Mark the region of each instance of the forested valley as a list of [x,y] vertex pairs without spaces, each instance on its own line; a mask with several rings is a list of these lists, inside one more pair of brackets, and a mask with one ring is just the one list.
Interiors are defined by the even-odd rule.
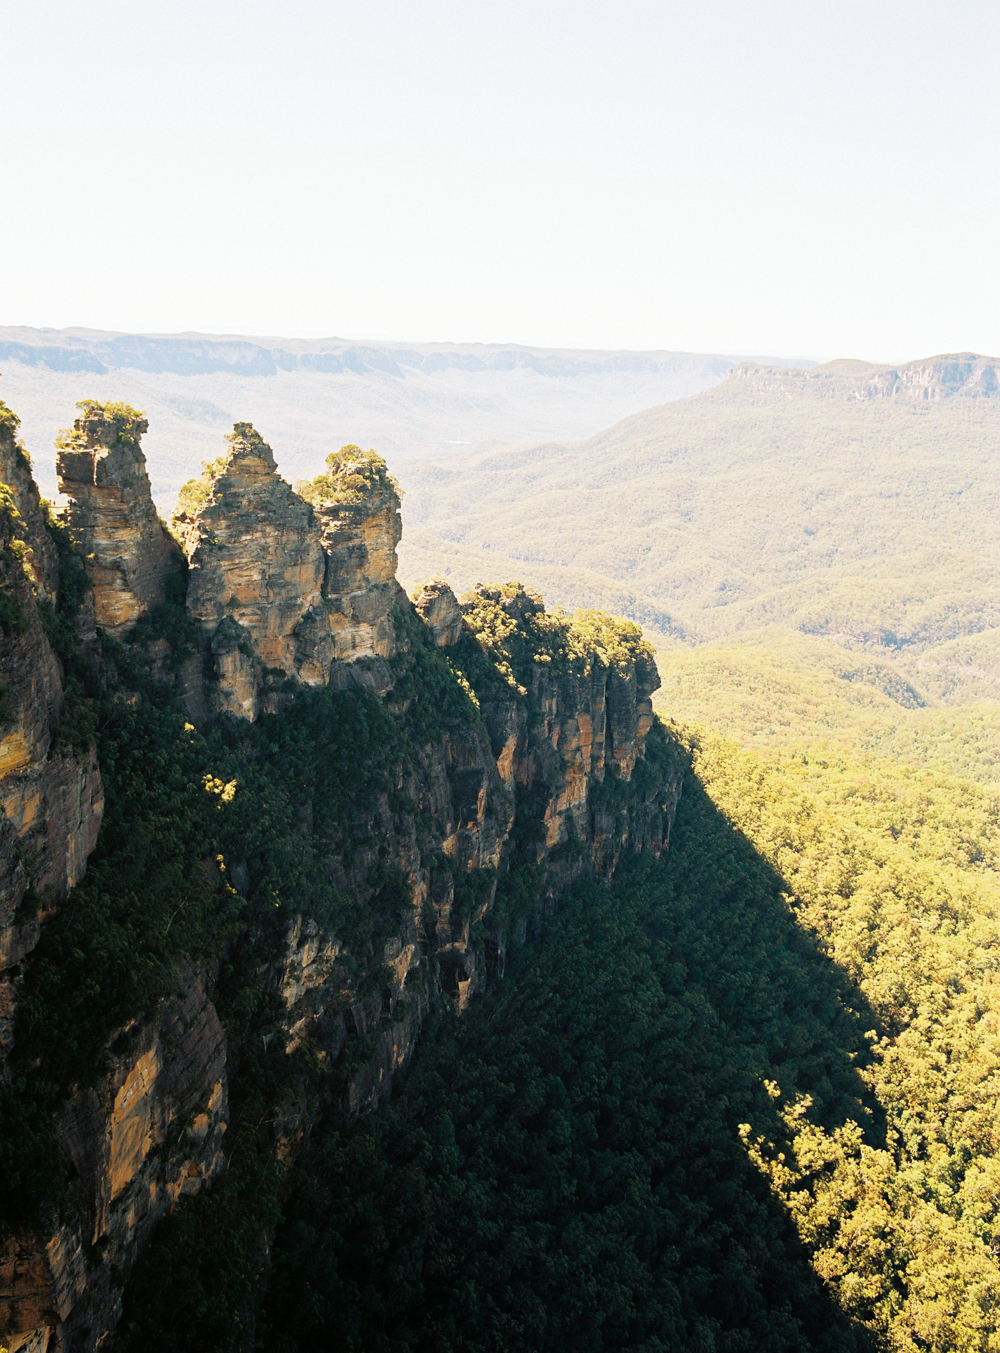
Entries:
[[[997,1088],[1000,1051],[995,799],[969,781],[885,761],[788,751],[769,760],[704,729],[685,738],[691,760],[668,857],[621,869],[613,884],[578,886],[520,955],[501,987],[477,999],[464,1019],[438,1013],[389,1105],[362,1120],[330,1113],[291,1171],[261,1323],[264,1347],[280,1349],[888,1349],[987,1350],[996,1346],[1000,1305]],[[164,1254],[140,1277],[135,1300],[145,1348],[241,1348],[218,1298],[219,1240],[202,1207],[176,1219]]]
[[[27,824],[5,857],[10,893],[0,1137],[4,1319],[32,1353],[58,1328],[63,1348],[177,1353],[701,1351],[870,1350],[874,1353],[996,1353],[1000,1348],[1000,913],[995,623],[982,550],[960,586],[962,506],[949,503],[935,561],[906,580],[897,555],[860,540],[801,546],[779,587],[751,579],[759,600],[701,600],[715,634],[651,627],[657,658],[632,620],[550,607],[519,581],[455,595],[441,578],[406,595],[395,584],[399,488],[381,457],[349,444],[293,492],[251,424],[236,424],[226,452],[185,487],[168,537],[148,497],[137,410],[88,400],[60,448],[65,480],[83,499],[105,455],[126,485],[145,485],[127,527],[161,558],[158,597],[112,625],[129,578],[83,513],[59,519],[40,505],[10,411],[0,427],[11,493],[1,502],[5,746],[19,757],[33,718],[43,733],[5,782],[9,821]],[[32,882],[52,861],[20,786],[32,774],[51,813],[68,811],[44,776],[90,775],[99,760],[104,820],[88,866],[51,905]],[[934,473],[970,475],[974,545],[993,538],[978,462],[995,402],[957,419],[976,428],[969,453]],[[824,569],[821,624],[799,605]],[[914,477],[923,513],[939,490]],[[331,649],[316,614],[346,640]],[[917,417],[893,405],[884,426]]]

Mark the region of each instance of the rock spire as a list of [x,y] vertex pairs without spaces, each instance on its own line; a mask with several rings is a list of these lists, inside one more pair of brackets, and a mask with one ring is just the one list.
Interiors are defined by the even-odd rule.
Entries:
[[395,578],[397,544],[401,534],[398,492],[380,456],[351,446],[328,456],[326,473],[293,489],[278,473],[271,449],[250,423],[236,423],[227,453],[182,489],[172,523],[189,560],[187,609],[204,629],[214,664],[214,702],[217,708],[254,720],[261,711],[276,707],[284,684],[315,686],[356,681],[384,691],[390,683],[386,662],[396,649],[390,610],[401,593]]
[[66,522],[74,543],[82,554],[93,589],[94,623],[114,636],[123,633],[151,608],[165,600],[168,580],[180,565],[179,554],[156,514],[140,438],[149,426],[142,414],[125,404],[86,400],[77,405],[81,412],[72,429],[59,434],[57,466],[59,489],[72,500]]

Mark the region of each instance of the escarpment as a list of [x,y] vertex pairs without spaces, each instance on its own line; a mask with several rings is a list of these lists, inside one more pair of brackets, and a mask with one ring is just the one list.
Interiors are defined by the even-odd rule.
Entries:
[[[231,1188],[266,1199],[325,1103],[355,1111],[376,1106],[413,1050],[423,1018],[435,1004],[464,1009],[576,877],[610,874],[624,852],[665,849],[680,786],[681,758],[649,705],[658,674],[637,626],[593,613],[553,615],[520,584],[479,588],[459,601],[441,581],[426,585],[411,604],[395,580],[400,497],[381,457],[352,446],[332,454],[317,479],[292,487],[279,477],[272,451],[250,424],[237,424],[223,456],[183,489],[173,523],[184,561],[164,535],[148,493],[136,412],[90,404],[59,459],[70,530],[91,586],[92,609],[64,615],[62,659],[47,646],[37,615],[60,529],[39,521],[35,580],[16,553],[3,580],[26,617],[16,732],[38,765],[46,764],[63,679],[73,680],[82,724],[96,729],[110,807],[84,882],[78,880],[101,821],[93,752],[77,753],[76,818],[87,824],[53,894],[52,918],[32,932],[42,959],[25,963],[8,1006],[14,1039],[6,1075],[35,1128],[26,1162],[3,1196],[8,1215],[0,1264],[0,1329],[9,1348],[91,1350],[128,1337],[131,1273],[154,1260],[158,1222],[196,1193],[207,1207]],[[4,857],[4,883],[16,889],[27,855]],[[68,819],[41,805],[45,828]]]
[[0,1069],[11,1038],[22,964],[38,942],[41,921],[80,879],[97,838],[103,811],[102,782],[89,729],[73,719],[79,708],[71,690],[68,701],[62,666],[50,641],[59,594],[73,589],[72,571],[61,583],[58,557],[26,455],[17,440],[17,418],[0,403],[0,804],[3,810],[0,820]]

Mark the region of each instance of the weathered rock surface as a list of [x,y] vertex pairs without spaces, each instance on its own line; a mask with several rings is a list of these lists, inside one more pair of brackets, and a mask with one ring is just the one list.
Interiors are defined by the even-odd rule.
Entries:
[[[391,612],[400,590],[395,580],[396,548],[401,535],[398,496],[390,484],[371,486],[354,474],[349,460],[306,501],[278,475],[272,451],[250,424],[236,424],[227,456],[208,469],[202,483],[185,486],[173,524],[190,560],[187,609],[202,625],[214,659],[214,707],[254,720],[265,709],[276,708],[281,685],[318,686],[355,679],[385,691],[389,680],[385,661],[395,652]],[[349,479],[361,487],[343,490]]]
[[[400,529],[398,492],[379,457],[350,446],[328,458],[328,473],[294,491],[278,476],[271,450],[249,424],[237,424],[226,456],[183,493],[175,524],[189,561],[186,609],[200,624],[211,678],[161,668],[188,705],[254,719],[308,686],[362,684],[378,692],[409,729],[417,690],[455,689],[464,710],[408,746],[345,840],[331,839],[322,869],[346,905],[400,918],[393,934],[352,955],[343,934],[299,914],[288,921],[283,954],[262,975],[284,1010],[267,1039],[290,1052],[305,1044],[317,1063],[337,1071],[327,1092],[355,1112],[376,1105],[414,1049],[422,1022],[435,999],[450,999],[458,1010],[504,970],[507,936],[488,916],[509,869],[528,864],[544,907],[577,876],[610,873],[624,851],[665,847],[679,790],[679,772],[640,773],[651,725],[656,669],[636,627],[591,615],[578,622],[546,615],[540,599],[517,585],[478,589],[459,603],[444,582],[429,583],[411,607],[394,578]],[[120,1315],[122,1285],[156,1225],[183,1194],[199,1189],[224,1168],[228,1095],[225,1034],[212,1003],[211,972],[180,965],[179,995],[163,1002],[154,1020],[121,1031],[108,1047],[97,1087],[75,1092],[58,1117],[58,1138],[77,1175],[58,1223],[43,1234],[7,1233],[0,1256],[0,1331],[8,1346],[90,1353],[105,1344]],[[12,636],[1,654],[18,709],[5,779],[9,852],[2,916],[15,917],[8,953],[20,956],[37,941],[38,923],[18,910],[30,884],[57,899],[79,876],[101,819],[97,766],[52,753],[52,729],[61,704],[60,668],[44,637],[24,557],[6,548],[18,519],[7,510],[0,594],[12,597]],[[117,440],[67,451],[65,482],[77,493],[71,520],[89,555],[98,624],[122,632],[165,591],[171,560],[144,509],[140,451]],[[313,1109],[303,1087],[273,1110],[274,1149],[282,1159],[304,1138]],[[247,865],[224,863],[235,891],[253,895]],[[437,674],[423,686],[403,678],[418,669]],[[355,1057],[338,1061],[353,1041]]]
[[120,1318],[122,1285],[156,1222],[172,1208],[180,1196],[197,1191],[224,1167],[223,1143],[228,1110],[225,1036],[200,974],[184,966],[178,973],[183,994],[166,1002],[155,1025],[130,1030],[130,1050],[115,1057],[96,1089],[78,1092],[61,1113],[57,1136],[77,1175],[75,1209],[53,1234],[8,1234],[0,1249],[0,1329],[10,1348],[95,1349]]
[[39,497],[16,442],[16,419],[0,418],[0,486],[0,809],[0,1071],[9,1042],[16,1003],[17,967],[36,945],[41,920],[82,876],[97,837],[103,810],[103,789],[94,751],[75,753],[57,744],[56,736],[64,705],[61,668],[41,624],[38,600],[54,600],[59,583],[55,549],[44,522]]
[[457,600],[449,585],[441,579],[434,579],[425,583],[413,599],[415,608],[429,629],[437,646],[448,647],[455,645],[459,640],[463,632],[462,612]]
[[30,460],[16,436],[20,420],[5,406],[0,404],[0,482],[7,487],[20,518],[17,532],[25,546],[22,563],[38,596],[52,602],[58,591],[58,558],[52,538],[45,526],[42,500],[32,475]]
[[[651,696],[661,683],[650,649],[638,642],[622,659],[605,663],[595,653],[561,670],[549,660],[532,662],[524,697],[518,698],[512,689],[482,697],[482,710],[502,780],[519,794],[522,812],[538,824],[536,853],[539,861],[559,846],[578,850],[601,876],[612,873],[623,845],[659,851],[666,845],[678,786],[661,786],[662,796],[633,807],[634,821],[615,802],[615,788],[629,783],[653,722]],[[540,598],[513,584],[503,588],[479,586],[463,600],[462,610],[473,617],[484,601],[499,610],[515,627],[545,613]]]
[[94,620],[99,627],[117,636],[129,628],[147,611],[165,599],[169,577],[180,567],[179,553],[163,528],[152,501],[148,476],[140,442],[148,424],[139,414],[125,405],[101,405],[85,400],[72,430],[60,435],[57,470],[60,491],[72,500],[65,520],[75,545],[82,554],[93,589]]

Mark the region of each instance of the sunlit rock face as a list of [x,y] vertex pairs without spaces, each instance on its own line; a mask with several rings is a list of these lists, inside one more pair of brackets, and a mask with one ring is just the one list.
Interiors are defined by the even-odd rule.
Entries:
[[[537,827],[534,851],[539,861],[558,848],[574,847],[596,872],[606,876],[616,867],[622,848],[661,850],[666,844],[672,810],[665,814],[654,799],[634,807],[632,820],[623,820],[614,803],[614,785],[629,784],[653,722],[651,696],[661,683],[652,654],[636,626],[591,613],[577,613],[565,636],[577,656],[561,661],[542,651],[510,677],[511,683],[481,700],[481,713],[490,732],[499,774],[521,799],[521,814],[529,814]],[[460,610],[474,633],[507,634],[510,651],[550,623],[540,597],[516,583],[499,587],[479,585],[462,599]],[[439,584],[435,584],[435,608],[444,608]],[[676,798],[679,784],[667,791]]]
[[449,585],[440,578],[425,582],[414,598],[414,606],[432,634],[435,644],[439,647],[449,647],[455,645],[461,637],[463,628],[461,608]]
[[66,519],[71,537],[84,559],[93,590],[94,621],[98,627],[116,636],[124,632],[150,609],[165,600],[169,579],[179,569],[179,553],[160,522],[152,501],[141,438],[148,426],[144,418],[128,406],[85,401],[72,430],[62,433],[58,441],[57,470],[60,491],[71,500]]
[[[636,626],[592,613],[553,615],[523,586],[479,587],[459,601],[441,580],[426,584],[411,605],[395,581],[400,496],[380,456],[349,446],[329,456],[325,473],[292,489],[278,474],[271,450],[250,424],[237,424],[225,455],[183,489],[173,524],[188,559],[185,607],[202,634],[201,652],[174,670],[163,660],[170,643],[127,635],[128,626],[168,592],[173,561],[151,509],[138,443],[91,421],[77,431],[95,444],[63,448],[64,484],[74,492],[71,520],[94,585],[94,611],[80,645],[102,678],[112,674],[116,646],[93,643],[93,625],[121,634],[198,721],[217,711],[253,720],[313,686],[359,684],[379,693],[401,740],[359,823],[339,819],[321,843],[321,867],[349,915],[392,917],[369,941],[317,915],[286,914],[280,944],[255,974],[278,999],[264,1046],[289,1053],[307,1047],[311,1066],[340,1070],[322,1093],[352,1112],[375,1108],[415,1049],[422,1022],[435,1001],[460,1011],[505,968],[506,950],[574,879],[609,874],[625,851],[664,849],[680,789],[680,767],[647,755],[657,670]],[[215,1008],[213,960],[179,959],[174,993],[109,1037],[92,1085],[69,1087],[53,1121],[73,1178],[60,1214],[0,1240],[0,1344],[34,1353],[93,1353],[109,1347],[122,1310],[122,1286],[162,1217],[225,1170],[229,1088],[226,1032]],[[9,438],[0,463],[19,487],[0,504],[0,687],[6,703],[0,743],[0,968],[10,974],[38,941],[40,925],[81,874],[102,818],[101,782],[94,755],[57,750],[63,674],[42,628],[38,596],[57,596],[58,572],[35,489]],[[306,1138],[316,1103],[300,1084],[271,1106],[274,1160],[286,1161]],[[212,887],[254,897],[253,861],[217,856],[199,863]],[[515,872],[538,885],[513,923],[498,892]],[[0,974],[0,1063],[16,1005],[19,979]],[[331,701],[331,707],[370,709],[377,703],[367,695]],[[452,700],[447,717],[427,721],[428,703]],[[30,888],[44,901],[40,912],[21,906]],[[120,685],[121,698],[144,698]]]
[[262,710],[277,707],[282,686],[319,686],[356,680],[382,691],[390,684],[385,661],[395,652],[391,612],[398,596],[395,550],[401,535],[398,495],[379,458],[351,447],[330,457],[330,473],[294,489],[278,475],[272,451],[250,424],[236,424],[227,454],[182,490],[173,524],[189,560],[188,612],[202,624],[211,647],[215,671],[214,707],[254,720]]

